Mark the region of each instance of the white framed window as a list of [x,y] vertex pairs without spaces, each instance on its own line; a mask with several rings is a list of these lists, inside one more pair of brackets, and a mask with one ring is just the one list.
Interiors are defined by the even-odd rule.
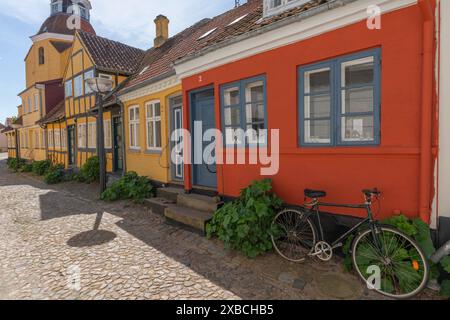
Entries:
[[93,149],[97,147],[97,135],[96,126],[96,122],[92,122],[88,123],[88,148]]
[[62,129],[61,132],[61,146],[63,149],[67,148],[67,129]]
[[84,76],[84,80],[85,94],[89,94],[93,92],[92,91],[88,84],[87,84],[86,80],[94,78],[94,70],[90,70],[90,71],[85,72]]
[[146,104],[146,116],[147,148],[149,150],[161,150],[161,106],[160,101],[152,101],[147,103]]
[[129,108],[129,138],[130,148],[133,149],[140,149],[140,115],[139,106],[133,106]]
[[112,148],[112,133],[111,120],[104,120],[104,144],[105,148],[109,149]]
[[55,129],[54,132],[54,138],[55,146],[56,148],[60,148],[61,146],[60,131],[59,129]]
[[49,130],[48,133],[48,147],[50,148],[54,148],[54,132],[53,130]]
[[71,97],[72,97],[73,93],[72,86],[72,80],[69,80],[65,82],[65,96],[66,98]]
[[74,78],[74,97],[79,97],[83,95],[83,79],[82,75],[80,75]]
[[39,110],[39,94],[37,93],[35,93],[34,98],[34,110],[37,111]]
[[78,148],[86,148],[86,124],[84,123],[82,124],[78,124],[77,128]]

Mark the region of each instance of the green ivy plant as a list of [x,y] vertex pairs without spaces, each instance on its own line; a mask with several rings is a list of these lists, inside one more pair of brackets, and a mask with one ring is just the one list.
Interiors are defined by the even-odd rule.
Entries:
[[58,164],[56,165],[51,167],[44,176],[44,182],[48,184],[56,184],[62,182],[64,178],[64,172],[65,170],[63,165],[62,164]]
[[52,166],[52,164],[50,160],[44,160],[42,161],[37,161],[33,162],[32,167],[32,172],[37,175],[42,176],[46,174]]
[[206,229],[208,237],[217,236],[228,248],[240,251],[248,257],[252,258],[257,256],[272,249],[273,247],[270,235],[276,231],[271,229],[273,219],[282,204],[282,200],[272,193],[272,181],[269,179],[259,181],[255,181],[248,187],[242,190],[238,199],[225,205],[216,211],[210,223],[208,223]]
[[79,174],[74,177],[76,181],[90,183],[92,183],[99,180],[100,172],[99,156],[95,156],[94,157],[90,157],[84,164],[81,168]]
[[102,200],[109,201],[115,201],[123,199],[131,199],[137,202],[142,203],[145,199],[150,197],[154,195],[155,189],[148,178],[139,176],[136,172],[128,172],[126,175],[117,181],[116,181],[109,187],[105,190],[101,196]]
[[10,158],[7,160],[7,164],[9,168],[15,172],[16,172],[20,171],[22,167],[26,165],[26,160],[24,159],[18,158],[20,159],[14,158]]

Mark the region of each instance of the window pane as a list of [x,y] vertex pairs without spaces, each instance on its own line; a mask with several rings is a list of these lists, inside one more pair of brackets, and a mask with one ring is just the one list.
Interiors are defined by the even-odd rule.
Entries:
[[153,118],[154,115],[153,110],[153,106],[154,105],[151,104],[147,105],[147,118]]
[[257,81],[259,82],[250,83],[246,85],[246,101],[247,103],[252,102],[259,102],[264,100],[264,85],[263,81]]
[[135,126],[135,130],[136,130],[135,134],[136,138],[135,137],[136,143],[136,145],[134,146],[139,147],[140,143],[140,138],[139,134],[140,126],[138,122]]
[[155,137],[156,141],[155,142],[155,146],[156,148],[160,148],[161,146],[161,121],[156,121],[155,126],[156,133]]
[[238,105],[240,102],[240,97],[239,88],[237,87],[232,87],[234,88],[229,88],[225,90],[224,91],[224,106]]
[[321,69],[305,72],[305,93],[310,93],[319,92],[330,91],[330,79],[331,71],[329,67]]
[[136,146],[134,131],[134,126],[135,126],[134,124],[130,124],[130,146],[132,147]]
[[154,106],[154,116],[157,117],[161,116],[161,110],[160,103],[156,103]]
[[140,112],[139,108],[134,108],[134,120],[139,120],[140,115],[139,114],[139,110]]
[[348,113],[363,112],[373,112],[374,104],[374,91],[373,87],[367,87],[363,88],[357,88],[345,90],[342,90],[342,114]]
[[329,117],[331,113],[331,100],[330,95],[315,95],[313,96],[305,96],[305,118]]
[[151,121],[150,120],[147,124],[147,139],[148,147],[154,147],[154,133],[153,122]]
[[306,120],[305,123],[305,129],[304,127],[305,136],[304,138],[306,143],[331,143],[331,137],[330,132],[331,134],[330,120]]
[[360,117],[342,117],[342,141],[374,141],[374,116],[362,116]]
[[225,125],[229,126],[230,125],[236,126],[240,124],[240,109],[238,108],[225,108],[224,111],[225,121]]
[[251,104],[246,106],[246,121],[247,123],[258,122],[264,122],[265,118],[264,108],[264,104],[260,103],[258,104]]
[[267,131],[265,128],[264,122],[263,123],[257,124],[247,125],[247,138],[249,143],[257,143],[264,144],[266,143],[267,135]]
[[226,144],[230,145],[234,144],[238,144],[238,145],[242,144],[244,138],[243,134],[243,130],[242,130],[239,128],[226,128],[225,131],[226,140]]
[[374,80],[374,57],[365,58],[352,61],[346,62],[342,64],[342,86],[362,85],[367,84],[372,84]]

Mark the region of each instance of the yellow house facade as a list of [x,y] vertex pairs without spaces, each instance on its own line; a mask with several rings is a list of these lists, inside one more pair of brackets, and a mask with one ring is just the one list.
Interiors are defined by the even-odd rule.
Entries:
[[[71,48],[63,76],[64,90],[64,122],[59,119],[47,124],[51,135],[61,135],[65,142],[64,146],[58,145],[59,158],[63,159],[67,168],[81,168],[86,161],[97,154],[97,124],[96,95],[89,87],[85,81],[91,78],[98,77],[110,79],[113,83],[113,89],[120,85],[134,71],[127,66],[137,66],[143,55],[143,51],[87,32],[79,31],[75,34],[75,38]],[[104,131],[107,165],[107,172],[122,171],[122,166],[117,164],[114,149],[115,144],[113,131],[121,118],[116,109],[113,108],[104,112]]]
[[168,39],[169,20],[164,16],[160,15],[154,20],[156,28],[156,36],[153,47],[146,54],[138,70],[116,94],[123,105],[125,126],[126,171],[133,171],[142,176],[147,176],[157,184],[182,186],[184,179],[184,168],[182,164],[172,160],[172,154],[179,154],[182,158],[182,148],[180,148],[181,134],[174,133],[183,128],[183,115],[182,106],[183,100],[181,83],[173,68],[173,62],[184,55],[195,46],[208,21],[202,21]]
[[127,171],[136,171],[139,175],[149,177],[151,180],[162,183],[181,183],[183,177],[179,174],[177,179],[171,176],[170,154],[171,150],[170,135],[171,107],[177,106],[181,107],[182,100],[181,91],[181,84],[174,78],[145,87],[141,91],[142,96],[140,96],[139,90],[124,95],[120,98],[124,105],[125,115],[125,131],[126,137],[125,142]]

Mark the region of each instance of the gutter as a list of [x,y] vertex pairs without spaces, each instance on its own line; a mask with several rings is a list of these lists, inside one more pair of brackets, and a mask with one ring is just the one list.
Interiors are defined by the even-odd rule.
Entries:
[[435,0],[419,0],[418,4],[420,8],[423,19],[423,29],[422,33],[423,45],[422,80],[422,103],[421,136],[420,172],[419,195],[419,215],[422,220],[430,225],[431,215],[431,210],[432,166],[432,159],[433,155],[432,145],[433,93],[434,43],[434,30],[435,26],[434,17],[434,12]]

